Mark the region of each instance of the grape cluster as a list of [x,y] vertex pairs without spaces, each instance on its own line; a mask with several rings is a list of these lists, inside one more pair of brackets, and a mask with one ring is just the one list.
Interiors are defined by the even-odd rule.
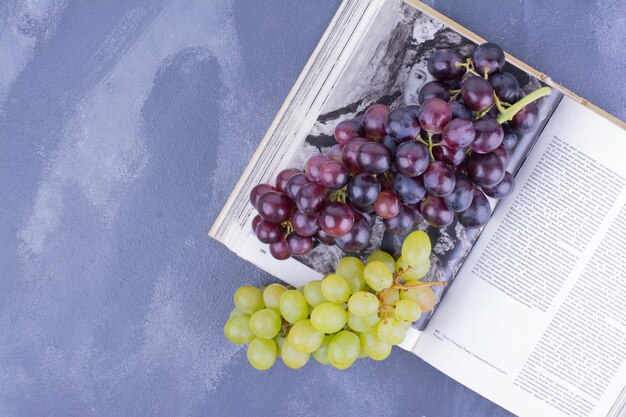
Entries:
[[248,344],[247,357],[251,365],[258,370],[270,369],[279,356],[287,367],[296,369],[305,365],[312,355],[317,362],[340,369],[347,369],[359,358],[369,357],[375,360],[383,360],[389,356],[392,346],[402,342],[411,323],[419,319],[424,312],[432,311],[437,301],[431,286],[445,283],[419,281],[430,269],[431,243],[426,233],[417,230],[409,235],[402,245],[402,255],[397,261],[388,253],[381,251],[372,252],[364,264],[356,257],[344,257],[338,262],[335,272],[325,276],[322,280],[315,280],[298,289],[289,289],[279,284],[272,284],[262,289],[249,286],[239,287],[234,296],[235,307],[224,327],[225,337],[234,344]]
[[384,104],[373,104],[360,117],[338,123],[333,134],[337,143],[326,155],[315,155],[306,162],[303,170],[289,168],[280,172],[274,185],[260,184],[251,191],[250,199],[258,213],[253,222],[253,229],[260,242],[268,243],[271,254],[278,259],[309,253],[317,240],[326,244],[336,244],[346,252],[358,252],[368,245],[376,216],[381,218],[387,229],[394,233],[407,233],[423,217],[432,227],[448,227],[456,219],[465,228],[481,228],[491,217],[491,207],[488,198],[503,199],[514,190],[514,177],[506,171],[511,152],[518,140],[517,133],[527,133],[538,127],[539,110],[534,100],[549,93],[547,86],[526,96],[513,75],[504,71],[505,55],[501,48],[490,42],[477,47],[469,59],[452,49],[437,50],[428,58],[427,69],[436,80],[425,83],[418,93],[419,104],[391,109]]

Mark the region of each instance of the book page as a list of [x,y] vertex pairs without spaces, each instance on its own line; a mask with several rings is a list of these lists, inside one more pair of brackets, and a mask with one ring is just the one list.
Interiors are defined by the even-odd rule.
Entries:
[[517,176],[516,192],[499,205],[433,318],[416,344],[413,352],[453,378],[519,416],[607,416],[626,384],[626,158],[626,131],[565,96]]
[[[315,115],[314,120],[296,123],[300,127],[287,146],[277,147],[266,159],[273,161],[280,157],[283,161],[271,169],[265,162],[254,172],[266,175],[262,181],[257,176],[247,179],[261,182],[273,182],[277,174],[286,167],[302,169],[310,156],[327,153],[336,143],[334,136],[335,126],[342,121],[359,116],[374,102],[394,107],[418,104],[417,92],[425,83],[434,80],[427,70],[428,58],[435,49],[453,47],[468,56],[476,46],[475,41],[462,36],[453,29],[402,0],[371,0],[372,7],[377,6],[369,24],[359,19],[359,25],[365,25],[358,41],[337,60],[336,66],[343,66],[319,108],[308,110]],[[340,258],[347,255],[337,246],[318,245],[306,255],[294,257],[287,262],[275,261],[266,253],[267,245],[258,244],[249,226],[256,213],[245,197],[242,212],[228,220],[239,224],[238,236],[230,246],[237,254],[287,282],[303,284],[314,277],[333,271]],[[422,280],[451,282],[480,233],[480,230],[467,230],[455,221],[446,228],[432,228],[420,215],[416,215],[414,230],[419,229],[428,233],[433,245],[430,271]],[[399,257],[403,240],[410,231],[395,234],[386,230],[381,218],[372,221],[369,244],[357,253],[349,253],[364,260],[378,248]],[[512,152],[508,169],[514,173],[520,160],[524,159],[539,135],[540,129],[518,136],[518,144]],[[518,79],[523,90],[528,93],[546,84],[507,62],[505,69]],[[542,99],[540,106],[540,126],[548,120],[563,95],[555,89],[551,95]],[[433,313],[429,311],[412,325],[416,331],[422,330]],[[433,288],[438,301],[445,296],[446,287],[440,286]],[[314,83],[318,89],[321,79]],[[300,113],[294,110],[294,116]]]

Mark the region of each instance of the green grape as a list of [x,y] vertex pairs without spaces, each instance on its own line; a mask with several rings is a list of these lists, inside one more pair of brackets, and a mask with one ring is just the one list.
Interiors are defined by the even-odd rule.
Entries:
[[288,367],[293,369],[297,369],[303,367],[308,361],[310,357],[310,353],[306,353],[298,351],[292,347],[288,340],[284,340],[281,351],[281,357],[284,364]]
[[365,282],[363,274],[364,266],[360,259],[353,257],[343,257],[337,264],[335,273],[343,277],[349,283],[351,294],[365,289]]
[[360,291],[350,296],[348,303],[348,308],[350,312],[356,316],[361,317],[365,317],[374,314],[378,311],[379,305],[380,303],[377,297],[369,292]]
[[304,296],[296,290],[286,290],[280,297],[279,304],[280,312],[285,320],[290,323],[293,324],[301,320],[306,319],[309,313],[308,304]]
[[249,342],[255,337],[251,330],[249,326],[249,322],[250,316],[245,314],[231,317],[225,324],[224,329],[224,334],[227,339],[231,342],[235,344],[244,344]]
[[256,338],[249,343],[247,350],[247,356],[248,360],[253,367],[258,370],[266,370],[272,367],[276,359],[277,353],[277,349],[276,345],[272,340]]
[[324,334],[316,330],[311,324],[311,320],[307,319],[298,322],[293,325],[289,332],[287,339],[290,345],[291,346],[298,351],[306,353],[311,353],[320,347],[324,340]]
[[318,349],[313,352],[313,356],[316,361],[321,364],[326,365],[330,364],[330,360],[328,357],[328,351],[327,353],[328,346],[333,336],[327,335],[324,339],[323,343]]
[[430,259],[428,259],[424,262],[419,265],[413,265],[409,270],[409,266],[402,257],[400,257],[396,262],[396,272],[399,272],[401,268],[404,271],[409,271],[403,273],[401,277],[404,281],[418,280],[422,278],[429,272],[430,268]]
[[384,301],[383,299],[384,304],[389,305],[395,305],[400,298],[400,291],[397,289],[393,289],[385,291]]
[[271,339],[277,335],[281,328],[281,321],[279,313],[272,309],[266,308],[257,311],[250,317],[249,324],[250,330],[254,333],[256,337],[267,339]]
[[347,321],[348,315],[344,307],[338,304],[327,302],[321,304],[314,308],[313,312],[311,314],[311,325],[320,332],[329,334],[338,332],[340,330],[344,327]]
[[418,303],[412,300],[408,299],[404,299],[397,302],[395,306],[394,314],[396,319],[401,321],[410,322],[408,323],[417,321],[420,317],[422,313],[421,309]]
[[350,329],[359,332],[367,332],[375,329],[379,322],[380,318],[377,313],[364,317],[360,317],[356,316],[349,312],[348,314],[347,323]]
[[233,318],[232,317],[245,315],[247,315],[236,308],[234,308],[231,312],[229,318]]
[[382,341],[378,336],[376,332],[367,332],[360,334],[361,349],[371,358],[375,360],[383,360],[387,358],[390,354],[392,350],[392,345],[388,343]]
[[377,261],[384,263],[393,273],[395,270],[395,260],[390,254],[386,252],[381,250],[377,250],[372,253],[366,260],[366,264]]
[[393,277],[392,273],[386,265],[382,262],[378,261],[374,261],[366,265],[364,269],[364,277],[366,282],[372,289],[376,291],[380,291],[391,286],[393,283]]
[[310,306],[315,307],[322,303],[328,301],[324,297],[321,291],[321,280],[314,280],[307,283],[304,287],[303,292],[305,297],[307,301]]
[[261,309],[264,307],[262,293],[258,288],[251,286],[244,286],[237,289],[234,295],[234,303],[237,309],[245,313],[250,315],[256,311]]
[[400,321],[394,318],[388,318],[379,323],[377,329],[377,334],[381,340],[392,345],[397,345],[403,341],[406,333],[406,329]]
[[330,274],[325,277],[322,281],[321,286],[321,290],[322,294],[328,301],[336,303],[342,303],[348,300],[348,298],[350,295],[350,287],[346,280],[342,277],[338,275],[334,274]]
[[429,236],[423,231],[419,230],[413,232],[406,237],[403,243],[401,254],[403,259],[410,265],[416,266],[426,262],[426,260],[430,258],[431,250],[431,242]]
[[[421,310],[423,313],[428,312],[433,310],[437,302],[435,294],[431,287],[421,286],[423,287],[413,287],[407,290],[401,291],[401,299],[410,299],[414,301],[419,305]],[[420,283],[420,281],[411,281],[404,285],[409,286],[414,285]]]
[[284,286],[280,284],[275,283],[271,284],[264,289],[262,294],[264,303],[266,308],[270,308],[278,312],[280,311],[279,304],[280,296],[287,290]]
[[360,352],[360,341],[357,335],[349,331],[342,331],[334,335],[328,346],[327,352],[331,365],[332,365],[339,369],[345,369],[353,364],[359,356]]

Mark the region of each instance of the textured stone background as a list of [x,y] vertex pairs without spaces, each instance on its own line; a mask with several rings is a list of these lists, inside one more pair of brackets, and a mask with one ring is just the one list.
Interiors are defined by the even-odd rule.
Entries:
[[[235,288],[243,283],[262,284],[273,280],[206,236],[209,227],[337,7],[339,1],[283,0],[4,0],[0,2],[0,406],[0,416],[285,416],[408,415],[434,417],[505,416],[509,414],[398,348],[383,364],[366,361],[343,373],[313,363],[293,372],[280,365],[265,374],[250,370],[243,349],[227,344],[221,334]],[[432,0],[428,3],[624,120],[626,116],[625,2],[617,0],[535,2],[528,0]]]

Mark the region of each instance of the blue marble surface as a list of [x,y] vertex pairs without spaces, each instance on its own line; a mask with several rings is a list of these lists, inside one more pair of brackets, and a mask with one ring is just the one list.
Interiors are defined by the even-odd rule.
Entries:
[[[4,0],[0,2],[0,362],[0,416],[286,416],[407,415],[433,417],[506,416],[510,414],[443,375],[409,353],[396,349],[386,362],[363,361],[345,373],[311,363],[297,372],[280,365],[265,373],[251,371],[242,348],[230,345],[222,336],[222,326],[231,309],[231,295],[241,283],[264,284],[274,280],[207,237],[207,231],[335,11],[340,1],[275,0],[263,2],[244,0]],[[429,4],[619,117],[626,118],[625,2],[617,0],[536,2],[528,0],[430,0]]]

